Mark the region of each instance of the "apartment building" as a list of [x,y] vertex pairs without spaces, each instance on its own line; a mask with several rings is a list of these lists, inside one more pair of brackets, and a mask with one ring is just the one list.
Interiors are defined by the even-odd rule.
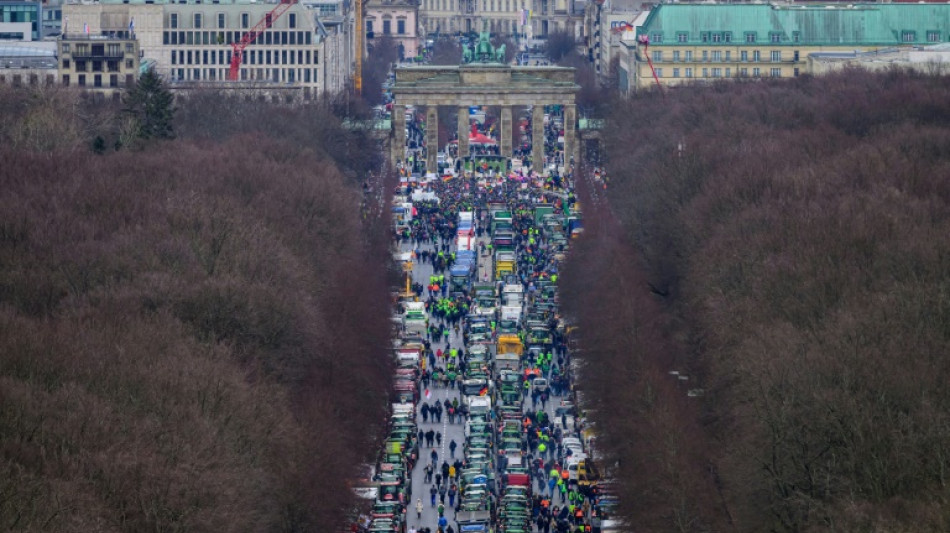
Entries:
[[308,98],[322,92],[343,90],[345,80],[340,75],[329,78],[325,63],[344,59],[337,57],[327,57],[327,51],[338,51],[339,47],[327,41],[343,37],[342,32],[330,32],[319,20],[318,11],[305,4],[295,4],[274,20],[269,21],[270,13],[278,4],[239,0],[102,0],[92,3],[68,3],[63,6],[63,14],[70,28],[87,27],[89,35],[133,36],[137,39],[144,59],[152,61],[157,72],[168,80],[173,90],[177,83],[192,86],[206,82],[220,83],[228,79],[234,43],[261,21],[269,20],[267,29],[244,52],[238,78],[246,86],[251,82],[286,85],[303,88]]
[[44,7],[40,2],[17,0],[19,1],[0,0],[0,41],[39,41],[44,37],[42,24]]
[[420,9],[420,21],[427,34],[451,34],[479,32],[486,28],[494,35],[518,38],[545,37],[549,32],[566,31],[580,35],[582,22],[582,11],[575,9],[575,0],[421,0]]
[[622,42],[627,58],[621,61],[621,90],[643,89],[659,83],[668,86],[734,78],[795,77],[809,72],[809,55],[813,53],[871,51],[892,47],[939,44],[950,40],[950,4],[784,4],[661,4],[654,8],[638,30],[636,42]]
[[366,12],[364,18],[367,42],[370,47],[374,38],[383,35],[390,36],[396,43],[399,49],[400,58],[412,57],[418,55],[420,51],[420,47],[423,43],[419,35],[418,21],[419,11],[419,0],[369,0],[366,4]]
[[139,42],[134,38],[127,36],[117,36],[95,35],[82,33],[74,34],[63,34],[57,42],[58,54],[58,77],[61,85],[65,87],[75,87],[107,97],[117,98],[123,90],[134,86],[139,76],[140,66]]

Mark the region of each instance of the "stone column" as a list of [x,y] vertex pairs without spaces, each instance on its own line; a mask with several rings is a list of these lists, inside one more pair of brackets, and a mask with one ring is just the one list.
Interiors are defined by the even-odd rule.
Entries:
[[504,157],[511,158],[513,154],[512,151],[512,108],[509,106],[501,106],[500,127],[500,155]]
[[426,171],[433,173],[438,172],[437,154],[438,152],[438,106],[428,105],[426,113],[426,152],[427,156],[426,163]]
[[406,144],[406,117],[405,119],[406,110],[404,105],[394,103],[391,115],[392,119],[393,137],[391,148],[391,159],[394,166],[398,162],[405,162]]
[[469,157],[469,133],[470,129],[469,120],[469,110],[467,106],[458,106],[458,135],[459,139],[458,146],[458,158]]
[[577,159],[576,123],[576,105],[572,104],[568,104],[564,106],[564,165],[566,169],[569,168],[571,156],[575,158],[575,163]]
[[540,104],[535,104],[532,113],[532,163],[534,171],[542,172],[544,168],[544,107]]

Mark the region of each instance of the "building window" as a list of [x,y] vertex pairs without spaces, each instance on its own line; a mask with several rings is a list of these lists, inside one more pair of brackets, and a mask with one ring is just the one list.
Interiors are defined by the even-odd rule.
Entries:
[[691,68],[685,68],[685,77],[688,78],[692,78],[693,76],[693,69]]
[[782,39],[781,40],[782,35],[780,33],[772,32],[774,33],[770,33],[770,42],[773,43],[780,43]]
[[406,33],[406,21],[403,19],[398,19],[397,22],[397,34],[401,35],[405,35]]
[[662,78],[663,76],[663,69],[661,68],[657,68],[656,70],[655,68],[656,75],[658,78]]
[[728,43],[732,42],[731,33],[732,32],[724,32],[723,37],[723,41]]
[[793,75],[796,77],[800,76],[799,75],[799,68],[795,67],[797,68],[794,68]]
[[740,61],[745,62],[749,61],[748,60],[748,52],[746,51],[740,51]]
[[721,68],[712,68],[712,76],[713,78],[717,78],[721,77]]
[[688,42],[688,33],[683,32],[679,32],[677,35],[677,42],[684,43]]
[[247,13],[241,13],[241,28],[248,28],[249,26],[249,14]]
[[75,63],[75,70],[78,72],[86,72],[87,70],[87,62],[83,60],[76,60]]
[[718,33],[711,33],[712,41],[717,43],[722,41],[722,37],[720,33],[716,32]]
[[387,35],[391,33],[391,21],[389,20],[383,20],[383,34]]
[[727,62],[731,61],[731,51],[726,51],[725,54],[725,61]]
[[652,55],[652,59],[654,62],[658,62],[662,61],[662,51],[653,51]]
[[702,71],[702,77],[704,78],[708,78],[709,76],[708,72],[708,68],[703,68]]
[[202,25],[202,15],[199,13],[195,13],[193,19],[194,17],[194,28],[197,29],[201,29]]
[[63,43],[62,46],[62,52],[65,53],[70,53],[70,47],[69,43]]
[[771,51],[771,61],[774,62],[780,62],[781,60],[781,51]]
[[64,69],[69,69],[70,67],[70,60],[66,59],[64,59],[62,63],[63,70]]
[[761,60],[761,55],[760,51],[753,51],[753,62],[760,62]]
[[731,68],[726,68],[725,71],[725,76],[726,78],[730,78],[731,76]]
[[745,37],[746,43],[755,43],[757,39],[756,38],[756,33],[752,32],[747,32],[746,34],[745,32]]
[[916,42],[916,31],[903,30],[901,33],[901,38],[902,42]]
[[693,53],[691,50],[687,50],[686,52],[685,50],[685,61],[690,62],[693,60]]
[[940,33],[939,31],[929,30],[931,31],[927,31],[927,42],[936,43],[937,43],[941,42],[940,37]]
[[179,27],[178,24],[178,14],[176,13],[171,13],[169,16],[169,28],[176,29]]
[[701,42],[705,43],[708,42],[709,42],[709,32],[701,32]]
[[704,50],[702,52],[702,60],[703,62],[707,62],[708,60],[708,51]]
[[653,33],[651,37],[651,43],[661,43],[663,42],[663,38],[662,33]]
[[68,87],[70,84],[70,75],[66,74],[65,73],[62,77],[62,83],[64,87]]
[[721,62],[722,60],[722,55],[721,51],[713,51],[712,54],[712,61],[717,62]]
[[374,28],[373,27],[374,25],[372,20],[367,20],[366,23],[366,31],[368,36],[371,37],[374,32]]
[[673,61],[680,61],[680,55],[681,55],[680,51],[673,51]]
[[771,77],[776,78],[781,77],[781,69],[779,68],[772,68],[770,72]]
[[679,78],[680,76],[680,69],[678,68],[674,68],[673,71],[673,78]]
[[739,71],[739,76],[742,77],[748,77],[748,69],[746,68],[740,68]]
[[218,13],[217,16],[217,27],[218,29],[222,29],[226,27],[226,17],[224,13]]
[[795,30],[792,34],[792,38],[793,42],[797,43],[800,42],[800,32],[796,31]]
[[112,74],[111,76],[110,74],[109,85],[111,87],[118,87],[118,75]]
[[78,75],[77,79],[77,83],[80,87],[84,87],[86,84],[86,76],[84,75]]

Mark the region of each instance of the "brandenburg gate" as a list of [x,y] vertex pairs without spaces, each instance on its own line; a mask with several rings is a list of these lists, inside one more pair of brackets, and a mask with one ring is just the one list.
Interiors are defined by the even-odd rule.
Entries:
[[575,94],[579,87],[575,82],[574,68],[551,66],[511,66],[504,62],[504,45],[497,50],[491,46],[487,33],[483,33],[474,48],[464,49],[463,64],[456,66],[420,66],[400,67],[395,70],[395,82],[392,88],[393,99],[392,120],[392,160],[394,164],[404,159],[406,142],[406,121],[405,106],[426,107],[426,145],[428,149],[427,172],[437,172],[436,154],[438,143],[438,106],[455,106],[458,110],[458,157],[469,157],[469,106],[477,105],[500,106],[499,141],[500,155],[512,158],[512,107],[532,106],[532,163],[540,170],[536,162],[544,160],[544,105],[563,105],[564,115],[564,139],[565,161],[574,156],[577,147]]

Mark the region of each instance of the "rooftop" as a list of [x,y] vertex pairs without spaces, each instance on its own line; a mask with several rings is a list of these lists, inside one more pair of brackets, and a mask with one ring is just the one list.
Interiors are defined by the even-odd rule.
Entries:
[[[661,4],[651,11],[638,35],[648,35],[652,43],[674,44],[681,42],[685,35],[685,44],[718,42],[749,43],[747,36],[754,33],[756,44],[785,45],[874,45],[878,46],[903,45],[928,42],[935,31],[938,42],[950,41],[950,4],[898,4]],[[777,35],[778,42],[772,40]],[[718,35],[721,41],[714,39]]]

